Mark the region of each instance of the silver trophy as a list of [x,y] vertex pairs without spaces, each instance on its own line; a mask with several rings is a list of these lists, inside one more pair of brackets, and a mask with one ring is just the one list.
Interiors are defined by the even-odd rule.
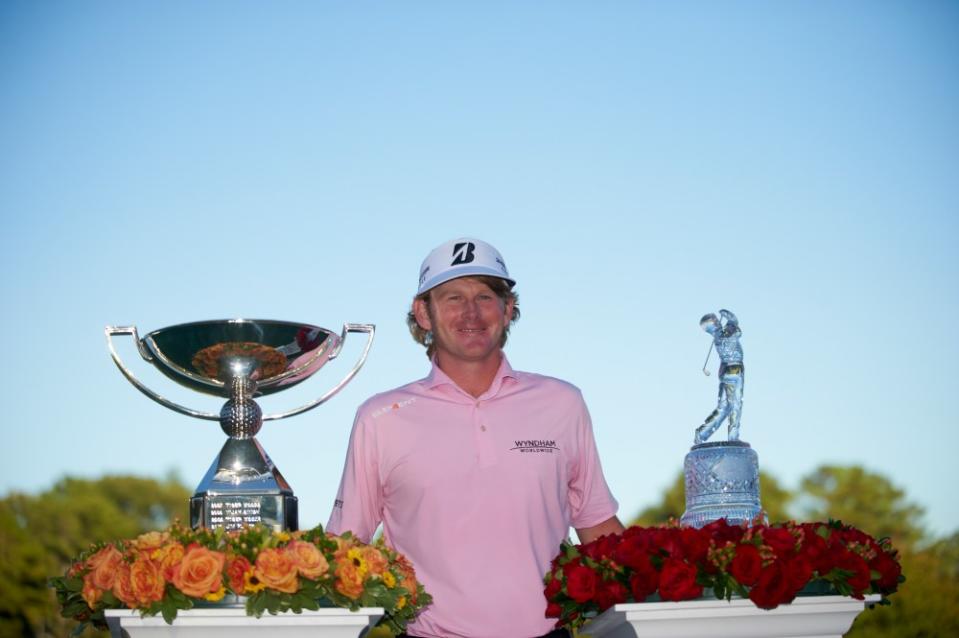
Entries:
[[[720,359],[718,400],[716,408],[696,430],[693,447],[686,456],[684,463],[686,510],[681,519],[682,524],[699,528],[719,518],[725,518],[729,524],[749,522],[764,516],[759,497],[759,473],[758,456],[748,443],[739,440],[744,378],[743,352],[740,342],[741,331],[737,318],[730,310],[722,309],[718,317],[711,313],[701,318],[700,325],[713,339],[703,369],[706,376],[710,374],[706,367],[714,347]],[[717,429],[727,420],[727,442],[706,442]]]
[[[356,374],[367,358],[374,336],[374,325],[345,323],[340,335],[313,325],[282,321],[233,319],[187,323],[153,331],[140,340],[135,326],[107,327],[105,332],[111,356],[123,375],[145,395],[176,412],[201,419],[217,421],[229,437],[199,485],[190,503],[191,527],[237,529],[249,524],[262,523],[277,531],[298,529],[297,500],[292,490],[255,437],[263,422],[297,415],[319,406],[340,391]],[[278,392],[304,381],[340,354],[347,333],[366,333],[367,341],[359,359],[342,380],[317,399],[287,412],[264,415],[253,397]],[[139,381],[120,359],[112,341],[115,335],[132,335],[142,357],[178,384],[205,393],[227,398],[219,414],[197,411],[168,400]]]

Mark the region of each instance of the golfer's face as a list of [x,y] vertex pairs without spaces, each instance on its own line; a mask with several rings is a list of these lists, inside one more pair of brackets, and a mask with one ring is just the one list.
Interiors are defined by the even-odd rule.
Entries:
[[506,303],[484,283],[472,277],[462,277],[445,283],[430,291],[430,304],[419,302],[420,306],[416,311],[417,320],[423,328],[432,331],[437,357],[441,360],[481,361],[494,357],[498,359],[502,335],[508,326],[512,312],[512,302]]

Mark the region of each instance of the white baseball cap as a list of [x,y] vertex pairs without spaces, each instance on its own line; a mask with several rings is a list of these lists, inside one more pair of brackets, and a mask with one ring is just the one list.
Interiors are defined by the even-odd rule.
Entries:
[[418,295],[452,279],[467,276],[485,275],[504,279],[512,289],[516,282],[510,278],[505,262],[499,252],[491,245],[480,240],[469,238],[460,238],[446,242],[430,252],[420,267]]

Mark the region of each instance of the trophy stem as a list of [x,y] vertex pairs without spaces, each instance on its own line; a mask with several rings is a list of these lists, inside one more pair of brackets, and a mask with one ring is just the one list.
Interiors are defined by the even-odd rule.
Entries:
[[222,527],[229,530],[256,523],[265,524],[276,531],[298,529],[297,500],[288,484],[255,437],[262,425],[262,410],[253,398],[257,383],[248,376],[253,367],[240,366],[230,371],[235,374],[229,381],[231,396],[220,411],[220,426],[229,437],[191,499],[191,523],[193,527]]
[[236,376],[231,379],[231,398],[225,403],[221,409],[219,422],[224,432],[233,439],[245,439],[254,437],[259,431],[262,426],[263,420],[262,410],[252,397],[256,389],[256,382],[247,376]]

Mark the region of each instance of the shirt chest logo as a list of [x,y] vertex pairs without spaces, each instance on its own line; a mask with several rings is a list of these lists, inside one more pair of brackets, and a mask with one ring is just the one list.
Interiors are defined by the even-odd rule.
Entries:
[[530,440],[514,440],[514,447],[510,448],[510,451],[522,453],[534,454],[545,453],[552,454],[559,450],[555,440],[545,439],[534,439]]
[[416,402],[416,397],[411,397],[411,398],[398,402],[383,406],[371,413],[372,418],[378,418],[384,414],[399,410]]

